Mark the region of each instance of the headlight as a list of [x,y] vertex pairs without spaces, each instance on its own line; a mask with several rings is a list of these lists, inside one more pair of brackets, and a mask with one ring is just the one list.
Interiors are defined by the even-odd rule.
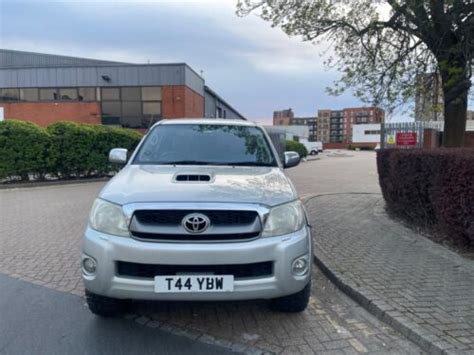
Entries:
[[265,224],[265,227],[262,235],[265,237],[272,236],[277,236],[291,233],[297,231],[303,227],[305,220],[305,214],[300,200],[289,203],[272,208]]
[[118,236],[129,236],[129,233],[126,218],[122,211],[121,207],[101,199],[95,199],[90,215],[90,226],[97,231]]

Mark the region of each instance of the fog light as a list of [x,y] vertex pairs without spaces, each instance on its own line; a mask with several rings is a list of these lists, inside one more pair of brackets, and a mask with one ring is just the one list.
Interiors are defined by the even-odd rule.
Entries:
[[89,257],[87,257],[83,259],[82,264],[84,272],[88,274],[92,274],[95,273],[97,267],[96,262],[95,260]]
[[297,276],[301,276],[307,273],[308,269],[308,261],[306,256],[302,256],[304,257],[297,258],[297,259],[293,261],[292,266],[292,270],[293,274]]

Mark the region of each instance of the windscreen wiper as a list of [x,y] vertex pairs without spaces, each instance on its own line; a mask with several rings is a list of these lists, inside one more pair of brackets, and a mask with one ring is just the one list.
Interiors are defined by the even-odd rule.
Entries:
[[273,167],[277,165],[269,163],[253,162],[228,162],[230,163],[226,163],[226,165],[235,166],[256,166],[269,167]]
[[210,162],[202,161],[192,160],[181,160],[177,161],[161,162],[157,162],[157,164],[162,165],[210,165],[214,163]]

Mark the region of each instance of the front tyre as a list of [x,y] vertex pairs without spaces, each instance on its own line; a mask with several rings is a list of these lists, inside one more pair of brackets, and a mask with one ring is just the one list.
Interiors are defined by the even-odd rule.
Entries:
[[92,313],[101,317],[115,317],[125,313],[128,303],[126,300],[116,299],[103,296],[95,294],[85,289],[86,299],[89,308]]
[[309,302],[311,290],[311,282],[308,282],[304,289],[294,294],[270,300],[270,305],[271,309],[282,312],[289,312],[293,313],[305,311]]

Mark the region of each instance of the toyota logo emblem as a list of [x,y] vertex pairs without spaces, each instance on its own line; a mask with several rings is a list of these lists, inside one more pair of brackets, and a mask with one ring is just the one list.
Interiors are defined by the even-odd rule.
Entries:
[[210,223],[210,221],[208,217],[202,214],[198,213],[193,213],[185,216],[182,221],[182,224],[185,230],[190,233],[201,233],[205,231],[209,227]]

